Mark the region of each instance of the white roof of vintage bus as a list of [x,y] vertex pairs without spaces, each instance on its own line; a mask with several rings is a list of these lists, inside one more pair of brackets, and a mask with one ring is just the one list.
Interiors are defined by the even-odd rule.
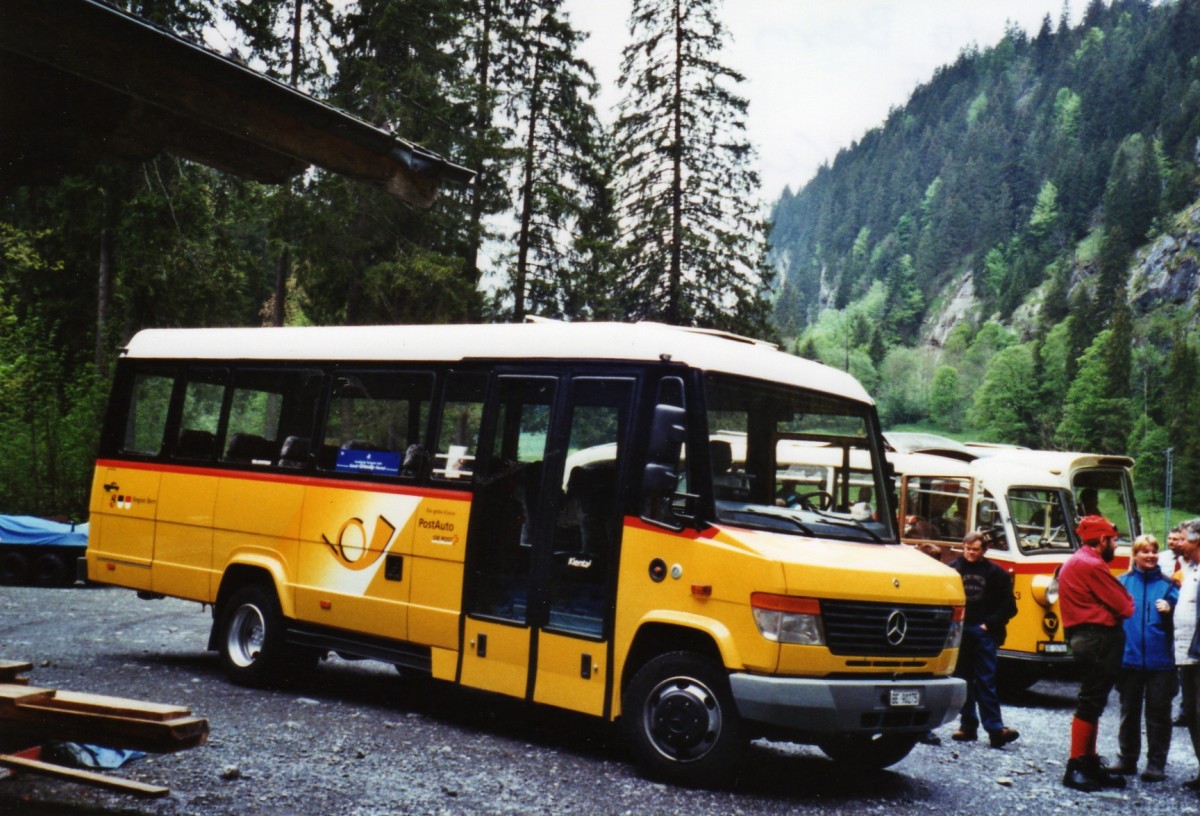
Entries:
[[873,402],[861,384],[849,374],[778,350],[773,345],[718,332],[652,323],[624,323],[537,321],[521,324],[247,328],[148,329],[137,333],[128,344],[125,355],[129,358],[235,360],[456,361],[467,359],[658,361],[666,359],[698,368],[821,390],[865,402]]
[[1109,467],[1133,467],[1134,459],[1121,455],[1110,455],[1069,451],[1030,450],[1026,449],[998,449],[987,457],[993,460],[1017,463],[1030,467],[1043,469],[1057,475],[1067,475],[1080,468]]

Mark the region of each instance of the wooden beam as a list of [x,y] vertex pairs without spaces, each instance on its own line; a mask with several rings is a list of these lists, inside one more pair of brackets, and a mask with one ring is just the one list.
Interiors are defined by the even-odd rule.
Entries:
[[38,760],[11,755],[0,754],[0,765],[89,785],[106,788],[143,797],[158,798],[169,794],[168,788],[83,770],[56,765]]

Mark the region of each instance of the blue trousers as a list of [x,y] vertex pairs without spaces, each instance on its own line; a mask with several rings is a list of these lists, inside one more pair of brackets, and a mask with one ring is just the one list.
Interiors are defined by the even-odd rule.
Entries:
[[964,628],[958,664],[955,674],[967,682],[967,697],[960,714],[960,729],[967,732],[977,731],[981,722],[987,733],[999,732],[1004,726],[1002,719],[996,683],[997,647],[991,635],[979,625],[969,625]]

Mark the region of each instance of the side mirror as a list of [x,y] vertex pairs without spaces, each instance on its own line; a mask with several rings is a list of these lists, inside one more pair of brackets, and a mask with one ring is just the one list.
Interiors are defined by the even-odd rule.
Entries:
[[655,408],[651,426],[647,462],[660,465],[669,465],[673,468],[677,467],[681,454],[682,446],[686,439],[686,413],[684,409],[677,406],[666,404],[659,404]]
[[678,469],[686,434],[686,413],[684,409],[670,404],[660,404],[655,407],[647,450],[647,460],[642,479],[642,489],[644,497],[670,497],[677,491],[679,479]]

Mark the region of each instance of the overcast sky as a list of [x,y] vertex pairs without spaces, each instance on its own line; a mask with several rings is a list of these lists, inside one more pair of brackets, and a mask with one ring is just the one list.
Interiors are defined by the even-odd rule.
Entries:
[[[740,90],[750,101],[748,131],[758,151],[765,200],[774,202],[787,184],[798,191],[823,164],[884,119],[891,108],[904,105],[915,87],[929,80],[937,67],[954,61],[963,48],[973,43],[984,49],[998,43],[1010,19],[1035,37],[1047,12],[1056,28],[1064,0],[725,0],[722,15],[733,38],[720,61],[747,77]],[[602,88],[598,108],[608,120],[617,97],[615,83],[622,49],[627,43],[630,0],[565,0],[574,27],[592,33],[582,52],[595,69]],[[1089,0],[1067,0],[1072,27],[1079,22]]]

